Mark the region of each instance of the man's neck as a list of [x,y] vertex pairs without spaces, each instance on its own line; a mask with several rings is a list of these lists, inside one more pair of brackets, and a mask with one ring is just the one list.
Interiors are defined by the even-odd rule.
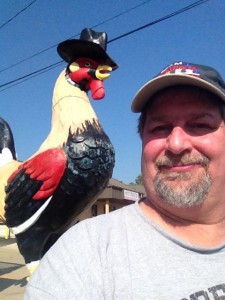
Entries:
[[[165,230],[175,235],[179,238],[185,241],[194,245],[202,247],[209,248],[215,247],[225,243],[225,217],[214,221],[210,221],[202,220],[205,218],[201,218],[194,220],[193,218],[183,217],[185,214],[184,210],[176,209],[174,213],[168,210],[157,205],[152,201],[146,198],[139,203],[140,207],[144,214],[161,227]],[[190,214],[190,209],[186,209],[187,213],[186,215]],[[182,213],[178,215],[177,211],[182,211]]]

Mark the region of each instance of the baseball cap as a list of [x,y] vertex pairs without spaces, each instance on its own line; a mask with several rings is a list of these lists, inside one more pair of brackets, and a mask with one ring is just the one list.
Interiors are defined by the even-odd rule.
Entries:
[[187,85],[196,86],[202,88],[211,92],[217,95],[225,102],[225,83],[218,71],[211,67],[197,64],[193,63],[181,62],[174,62],[167,67],[162,70],[159,74],[142,86],[135,96],[132,103],[131,110],[134,112],[141,112],[147,103],[155,93],[167,87],[178,85]]

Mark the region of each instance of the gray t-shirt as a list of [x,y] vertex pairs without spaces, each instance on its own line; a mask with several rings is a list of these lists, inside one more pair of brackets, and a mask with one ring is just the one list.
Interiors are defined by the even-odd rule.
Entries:
[[106,215],[103,215],[83,221],[68,230],[48,252],[42,260],[39,267],[32,276],[27,287],[24,300],[54,299],[105,300],[119,299],[124,300],[128,299],[177,300],[200,300],[225,299],[225,244],[215,248],[207,249],[191,245],[164,231],[143,214],[138,204],[138,202]]

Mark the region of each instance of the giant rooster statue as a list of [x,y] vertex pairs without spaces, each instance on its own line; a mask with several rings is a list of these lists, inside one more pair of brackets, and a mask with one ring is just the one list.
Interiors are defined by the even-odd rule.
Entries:
[[46,139],[35,154],[29,159],[23,163],[13,160],[0,167],[0,190],[1,202],[5,201],[5,212],[1,214],[3,219],[16,235],[18,247],[31,273],[42,257],[66,229],[71,221],[75,222],[83,211],[92,205],[99,193],[105,188],[112,173],[114,165],[114,149],[108,137],[101,126],[87,96],[87,91],[91,91],[92,99],[100,99],[104,97],[104,91],[103,80],[110,76],[109,72],[119,67],[106,53],[107,33],[99,33],[89,29],[85,29],[81,32],[80,39],[67,40],[59,44],[57,49],[59,54],[68,64],[67,68],[60,74],[55,86],[53,94],[52,128]]

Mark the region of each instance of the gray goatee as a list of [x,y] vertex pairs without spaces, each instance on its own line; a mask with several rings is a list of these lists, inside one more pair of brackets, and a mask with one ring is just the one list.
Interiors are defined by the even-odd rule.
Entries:
[[[208,171],[209,159],[203,155],[199,156],[192,156],[189,154],[185,154],[181,156],[165,156],[157,160],[156,163],[157,174],[154,183],[155,190],[162,200],[171,205],[179,208],[192,207],[202,204],[207,195],[212,184],[211,176]],[[165,168],[177,165],[179,163],[180,165],[196,164],[200,164],[203,168],[201,173],[194,179],[193,172],[171,172]],[[186,181],[191,179],[193,177],[193,181],[188,184],[182,185],[182,181]],[[171,184],[175,180],[180,181],[180,183],[175,187]]]

